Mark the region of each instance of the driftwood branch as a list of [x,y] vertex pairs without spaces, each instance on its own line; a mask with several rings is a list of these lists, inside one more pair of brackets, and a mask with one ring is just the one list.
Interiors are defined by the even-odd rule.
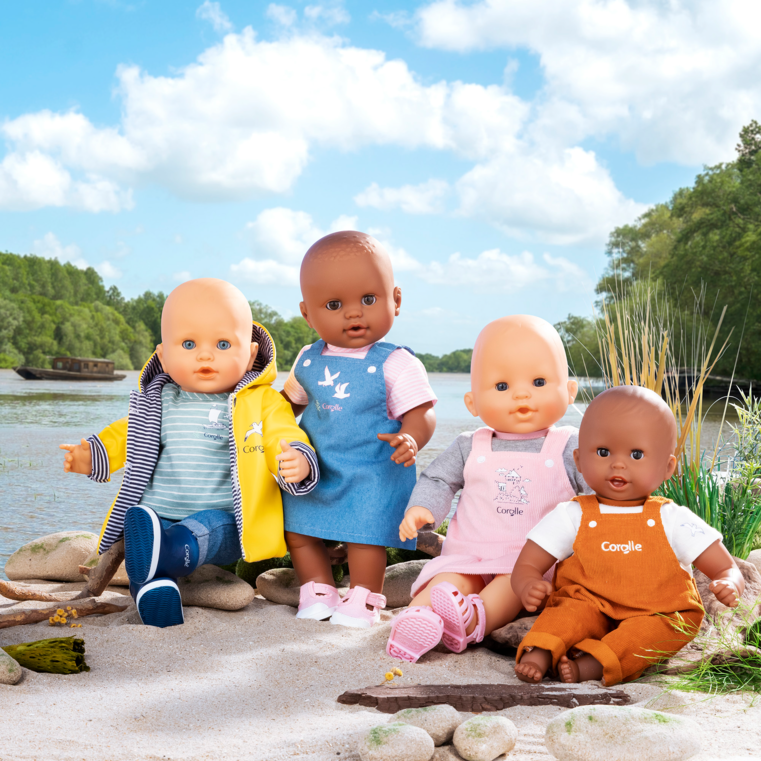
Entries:
[[92,568],[79,566],[80,572],[87,576],[87,582],[85,588],[79,592],[74,594],[70,591],[51,593],[40,592],[32,586],[0,580],[0,595],[9,599],[20,601],[64,602],[87,599],[100,596],[106,588],[124,559],[124,543],[123,539],[117,542],[99,558],[98,564]]
[[448,704],[461,711],[472,712],[495,711],[519,705],[534,706],[551,705],[571,708],[583,705],[601,704],[614,705],[624,705],[630,702],[630,696],[623,691],[610,689],[596,690],[586,690],[579,685],[566,686],[556,685],[525,685],[483,684],[479,685],[423,685],[401,688],[383,686],[347,691],[338,697],[337,702],[348,705],[359,705],[375,708],[382,713],[394,713],[405,708],[417,708],[443,704]]
[[[52,616],[55,616],[60,604],[54,606],[40,609],[27,609],[14,611],[0,615],[0,629],[23,625],[36,623],[47,620]],[[95,614],[106,614],[124,611],[129,605],[120,605],[91,598],[70,606],[76,610],[78,618]]]
[[444,540],[444,536],[441,535],[434,532],[419,532],[417,539],[417,549],[434,557],[440,556]]

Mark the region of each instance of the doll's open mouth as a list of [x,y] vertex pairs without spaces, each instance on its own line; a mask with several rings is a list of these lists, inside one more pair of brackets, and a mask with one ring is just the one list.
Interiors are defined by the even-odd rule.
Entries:
[[529,416],[536,411],[527,406],[523,406],[516,409],[514,413],[520,417],[525,417]]
[[355,324],[346,329],[346,334],[350,337],[364,337],[367,331],[367,327],[363,325],[359,324]]
[[196,372],[196,374],[204,378],[210,378],[216,375],[217,371],[210,367],[200,367]]
[[624,488],[628,483],[626,480],[620,477],[614,477],[610,479],[609,478],[609,482],[614,488],[619,489]]

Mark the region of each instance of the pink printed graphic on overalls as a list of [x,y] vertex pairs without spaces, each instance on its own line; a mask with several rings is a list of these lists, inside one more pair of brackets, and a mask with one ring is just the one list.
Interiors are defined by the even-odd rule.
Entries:
[[529,478],[523,478],[520,472],[524,466],[519,465],[513,468],[509,468],[501,467],[496,470],[497,478],[494,482],[497,490],[494,500],[500,503],[505,503],[519,505],[524,505],[529,504],[529,493],[527,492],[525,484],[531,483]]

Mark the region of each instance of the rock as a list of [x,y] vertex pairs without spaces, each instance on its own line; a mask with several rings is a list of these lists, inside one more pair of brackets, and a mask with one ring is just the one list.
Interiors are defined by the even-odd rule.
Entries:
[[[283,604],[298,608],[300,585],[294,568],[275,568],[259,575],[256,581],[256,589],[266,599],[279,604]],[[348,588],[350,578],[346,576],[338,586],[339,594],[343,595]]]
[[0,649],[0,684],[12,685],[18,683],[21,678],[23,673],[22,668],[13,658]]
[[433,532],[429,532],[423,531],[418,534],[417,541],[417,549],[425,553],[434,557],[439,556],[442,550],[445,537],[443,535]]
[[177,582],[180,590],[183,605],[213,608],[223,610],[239,610],[252,602],[255,596],[255,590],[247,582],[230,572],[213,565],[202,565],[188,576],[179,578]]
[[16,551],[8,560],[5,566],[5,574],[9,580],[18,580],[31,578],[61,581],[81,581],[82,577],[78,567],[96,550],[98,538],[95,534],[87,532],[67,531],[53,534],[40,538],[28,543]]
[[[759,597],[761,597],[761,573],[751,561],[733,558],[742,574],[745,582],[745,588],[741,600],[754,610],[757,616],[761,611],[761,605],[759,605]],[[708,588],[711,580],[704,574],[696,569],[694,576],[696,584],[707,614],[707,618],[711,618],[730,609],[719,602]]]
[[679,761],[690,758],[700,751],[702,742],[700,726],[690,718],[634,707],[584,706],[561,713],[550,722],[545,732],[545,744],[550,753],[561,761],[640,761],[645,758],[654,761]]
[[757,570],[761,573],[761,549],[756,549],[749,554],[747,558],[747,562],[755,566]]
[[[129,586],[129,578],[128,578],[124,561],[119,566],[115,574],[109,583],[109,585],[116,586]],[[97,548],[81,565],[91,568],[96,567],[101,556],[97,553]],[[85,579],[88,577],[82,575]]]
[[410,604],[411,598],[411,589],[412,585],[419,575],[423,567],[430,560],[412,560],[391,566],[386,569],[383,593],[387,599],[386,609],[404,607]]
[[536,621],[539,616],[529,616],[527,617],[519,618],[492,632],[489,636],[495,641],[500,644],[506,645],[517,649],[520,643]]
[[487,715],[480,715],[472,718],[459,725],[455,731],[453,739],[453,743],[460,756],[467,761],[490,761],[511,750],[515,745],[518,733],[516,726],[508,719],[503,716]]
[[374,727],[363,734],[359,742],[357,750],[362,761],[430,761],[434,753],[434,743],[431,737],[422,729],[405,723],[396,722]]
[[439,746],[450,741],[457,727],[461,724],[463,719],[458,711],[449,704],[438,705],[420,708],[412,708],[399,711],[391,717],[390,722],[399,722],[418,727],[426,731],[433,740],[435,745]]

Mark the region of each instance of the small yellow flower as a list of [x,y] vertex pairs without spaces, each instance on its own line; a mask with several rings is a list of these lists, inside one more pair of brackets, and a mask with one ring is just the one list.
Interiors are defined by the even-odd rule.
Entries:
[[82,624],[80,623],[81,624],[77,624],[77,628],[82,628]]
[[73,623],[71,625],[70,623],[70,628],[75,628],[79,625]]
[[387,681],[392,681],[394,678],[394,674],[391,672],[387,672],[385,675],[386,682]]
[[73,609],[71,613],[71,614],[73,618],[77,618],[78,616],[77,610],[75,609]]
[[59,616],[65,615],[63,609],[60,609],[60,608],[56,610],[56,614]]
[[61,621],[61,617],[58,615],[57,615],[53,617],[53,621],[56,623],[60,622]]
[[61,622],[62,624],[66,624],[67,622],[67,618],[64,616],[65,617],[61,617]]
[[54,619],[51,615],[51,617],[49,617],[49,621],[50,625],[53,625],[54,623]]
[[66,609],[67,611],[71,611],[72,609],[72,607],[71,606],[67,606]]
[[404,675],[403,674],[402,670],[398,668],[394,668],[393,671],[393,673],[397,676],[401,677]]

